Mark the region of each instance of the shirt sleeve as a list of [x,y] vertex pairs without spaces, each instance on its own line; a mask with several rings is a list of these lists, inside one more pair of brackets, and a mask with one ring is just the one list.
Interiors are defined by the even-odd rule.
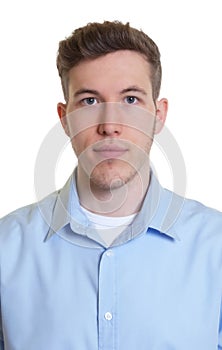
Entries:
[[218,343],[218,350],[222,350],[222,301],[221,303],[220,318],[219,330]]
[[4,345],[3,336],[2,327],[1,314],[0,317],[0,350],[4,350]]
[[0,300],[0,350],[4,350],[4,344],[3,337],[2,322],[1,307],[1,298]]

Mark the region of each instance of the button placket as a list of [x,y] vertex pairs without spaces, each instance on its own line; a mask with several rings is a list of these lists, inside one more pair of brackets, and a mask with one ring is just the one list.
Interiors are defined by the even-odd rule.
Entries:
[[99,268],[99,287],[98,304],[99,316],[98,320],[99,334],[99,350],[105,349],[107,350],[111,349],[115,349],[114,338],[115,340],[115,306],[116,302],[115,297],[116,284],[115,277],[115,255],[113,250],[106,250],[101,257]]

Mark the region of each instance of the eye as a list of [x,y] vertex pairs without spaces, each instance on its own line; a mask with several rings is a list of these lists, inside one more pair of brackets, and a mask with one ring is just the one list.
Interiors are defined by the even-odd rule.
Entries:
[[125,102],[128,104],[136,104],[134,103],[138,102],[138,98],[134,96],[128,96],[125,98]]
[[97,99],[93,97],[87,97],[89,98],[85,98],[82,100],[83,104],[88,105],[93,105],[97,103]]

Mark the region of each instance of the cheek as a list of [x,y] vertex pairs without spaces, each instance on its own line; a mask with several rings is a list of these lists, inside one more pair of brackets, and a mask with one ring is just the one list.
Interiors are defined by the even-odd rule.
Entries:
[[92,130],[90,131],[86,130],[86,131],[81,132],[77,135],[72,138],[72,146],[77,156],[78,156],[83,152],[90,146],[94,143],[93,140],[92,136],[93,134]]
[[155,115],[149,113],[145,110],[140,110],[134,118],[129,119],[128,127],[124,130],[126,130],[126,134],[133,140],[135,144],[145,145],[151,141],[152,142],[154,134],[156,119]]
[[83,138],[79,135],[74,137],[73,137],[71,142],[72,144],[72,146],[75,152],[76,156],[78,156],[83,152],[85,147],[86,147],[84,138]]
[[137,147],[140,148],[147,150],[147,147],[151,146],[153,141],[154,133],[154,129],[149,130],[149,132],[144,132],[138,131],[134,129],[134,130],[128,133],[128,138],[131,143]]

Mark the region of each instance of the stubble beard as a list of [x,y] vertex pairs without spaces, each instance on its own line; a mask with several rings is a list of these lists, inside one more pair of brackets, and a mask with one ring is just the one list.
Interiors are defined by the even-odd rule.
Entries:
[[[151,146],[152,146],[153,138],[151,138],[144,148],[138,148],[133,157],[134,161],[130,162],[129,160],[115,159],[107,159],[97,164],[91,172],[92,173],[88,173],[88,171],[83,171],[82,176],[88,178],[91,191],[95,194],[100,192],[101,195],[104,194],[105,196],[113,190],[117,190],[122,188],[134,180],[137,176],[143,183],[144,170],[145,168],[145,175],[149,176],[149,157]],[[84,169],[85,165],[80,168]]]
[[139,171],[129,164],[127,164],[123,161],[119,165],[119,169],[114,169],[111,164],[114,160],[107,160],[96,166],[92,173],[90,177],[90,181],[91,189],[97,189],[101,191],[107,191],[116,190],[121,188],[130,182],[135,178]]

